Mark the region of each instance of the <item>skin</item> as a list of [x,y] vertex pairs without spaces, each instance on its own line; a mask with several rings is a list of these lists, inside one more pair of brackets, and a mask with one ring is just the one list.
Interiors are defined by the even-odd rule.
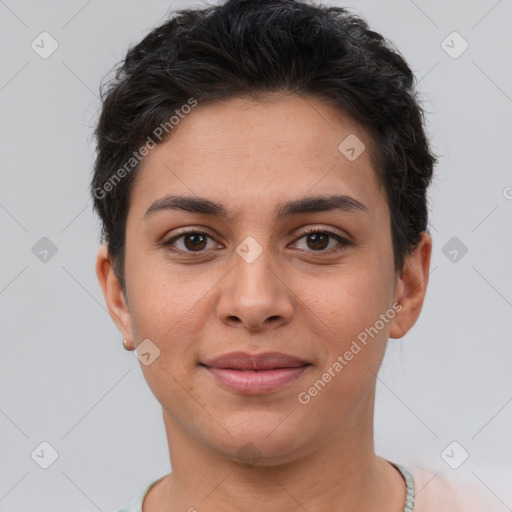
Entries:
[[[376,377],[389,338],[402,338],[420,315],[428,281],[432,241],[427,232],[407,259],[400,277],[394,273],[389,208],[370,162],[371,139],[359,124],[321,100],[290,95],[258,101],[240,97],[214,105],[198,105],[182,120],[170,137],[145,156],[132,192],[126,227],[126,294],[122,291],[105,246],[98,253],[96,271],[111,315],[130,348],[149,338],[162,352],[151,365],[140,365],[150,389],[161,404],[173,471],[151,489],[143,504],[144,512],[162,510],[235,511],[286,511],[364,510],[402,512],[405,501],[405,482],[397,470],[374,452],[373,423]],[[224,389],[199,363],[205,359],[237,350],[253,352],[278,351],[305,359],[312,364],[297,380],[272,393],[248,396]],[[296,398],[314,384],[361,333],[398,302],[402,308],[306,406]],[[365,204],[368,210],[307,212],[275,220],[274,208],[283,201],[333,193],[349,196]],[[179,210],[166,210],[144,217],[152,202],[171,194],[200,196],[223,204],[230,214],[227,219]],[[170,239],[185,227],[194,228],[212,237],[199,242],[182,237],[173,244],[189,255],[181,255],[157,242]],[[337,147],[350,134],[355,134],[367,148],[355,161],[349,161]],[[263,248],[259,257],[250,264],[238,255],[236,247],[249,235]],[[339,233],[354,244],[344,247],[331,237],[323,245],[303,233],[311,227]],[[251,442],[256,455],[252,463],[244,464],[237,452]]]

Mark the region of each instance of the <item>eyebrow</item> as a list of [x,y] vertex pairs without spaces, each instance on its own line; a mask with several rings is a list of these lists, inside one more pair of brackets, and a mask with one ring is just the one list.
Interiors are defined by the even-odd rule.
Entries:
[[[279,204],[275,211],[275,215],[276,219],[281,219],[287,216],[308,213],[313,213],[337,210],[348,212],[353,212],[360,211],[368,214],[369,210],[367,206],[354,198],[344,195],[329,195],[325,196],[314,196],[293,200]],[[181,210],[194,213],[209,215],[226,219],[230,217],[228,210],[224,205],[205,198],[194,196],[189,196],[171,195],[157,200],[153,202],[144,215],[145,219],[153,215],[158,212],[170,210]]]

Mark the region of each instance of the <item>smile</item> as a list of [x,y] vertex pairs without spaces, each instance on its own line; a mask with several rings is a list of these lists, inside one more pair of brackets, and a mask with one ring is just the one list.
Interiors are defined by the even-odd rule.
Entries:
[[239,352],[224,355],[207,361],[201,364],[222,386],[236,392],[244,394],[264,394],[279,390],[299,378],[312,364],[294,356],[273,352],[258,354],[251,354]]

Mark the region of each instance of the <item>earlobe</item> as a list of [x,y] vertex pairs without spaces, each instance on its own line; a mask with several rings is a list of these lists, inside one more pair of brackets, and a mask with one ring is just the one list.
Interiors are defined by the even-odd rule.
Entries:
[[126,300],[120,283],[114,271],[107,246],[102,246],[98,252],[96,264],[96,273],[110,314],[114,322],[120,331],[128,347],[133,346],[133,339],[130,315]]
[[428,233],[424,232],[419,243],[413,251],[406,259],[403,272],[396,285],[395,301],[401,305],[401,309],[390,324],[389,338],[401,338],[410,330],[417,320],[421,311],[425,297],[427,288],[430,268],[430,263],[432,248],[432,241],[431,237]]

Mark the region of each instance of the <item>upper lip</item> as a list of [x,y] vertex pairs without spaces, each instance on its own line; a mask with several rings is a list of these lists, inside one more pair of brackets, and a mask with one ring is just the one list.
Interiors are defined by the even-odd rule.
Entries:
[[205,361],[201,364],[211,368],[245,370],[265,370],[283,368],[295,368],[310,364],[306,361],[297,357],[277,352],[269,352],[254,354],[243,352],[232,352]]

